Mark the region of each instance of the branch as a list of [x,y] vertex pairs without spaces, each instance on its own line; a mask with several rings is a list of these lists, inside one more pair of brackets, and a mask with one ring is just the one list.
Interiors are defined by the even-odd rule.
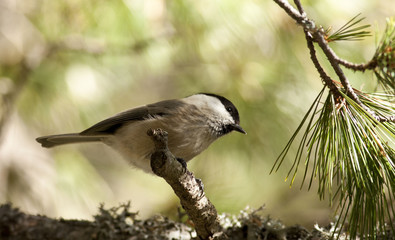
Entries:
[[206,196],[203,190],[200,180],[196,179],[193,174],[186,168],[186,164],[180,160],[176,159],[169,150],[167,144],[168,139],[167,132],[160,129],[154,130],[150,129],[147,133],[152,139],[155,145],[155,151],[151,157],[151,167],[153,172],[157,175],[165,179],[167,183],[171,186],[177,196],[179,197],[181,204],[193,222],[198,236],[202,239],[208,239],[214,237],[217,239],[224,239],[227,237],[221,232],[221,228],[215,207]]
[[28,240],[39,239],[52,239],[56,240],[60,239],[67,240],[76,239],[85,240],[90,239],[101,230],[96,228],[95,227],[95,223],[82,220],[79,221],[75,220],[57,220],[42,216],[36,216],[25,214],[14,208],[10,204],[0,205],[0,238],[5,240],[12,239],[24,239]]
[[[182,223],[172,221],[165,217],[154,216],[145,220],[138,219],[138,213],[129,212],[130,203],[106,209],[101,205],[99,214],[94,216],[94,221],[78,220],[53,219],[40,215],[32,215],[24,213],[13,207],[9,204],[0,205],[0,240],[36,240],[40,239],[63,240],[115,240],[138,239],[197,239],[193,236],[194,231],[188,226]],[[326,240],[332,233],[324,227],[314,226],[315,230],[309,232],[304,228],[297,225],[285,227],[279,220],[264,217],[260,214],[261,208],[255,210],[251,209],[247,210],[242,210],[238,216],[226,216],[225,220],[229,227],[224,231],[234,239],[305,239]]]
[[94,221],[78,220],[53,219],[42,215],[35,215],[27,214],[13,207],[9,204],[0,205],[0,240],[19,240],[17,239],[30,240],[46,239],[57,240],[115,240],[138,239],[168,239],[169,236],[182,236],[186,239],[192,239],[193,229],[183,223],[175,222],[166,218],[159,218],[155,216],[145,220],[138,219],[138,213],[129,212],[130,204],[129,203],[108,209],[104,209],[104,205],[100,206],[99,213],[94,216]]

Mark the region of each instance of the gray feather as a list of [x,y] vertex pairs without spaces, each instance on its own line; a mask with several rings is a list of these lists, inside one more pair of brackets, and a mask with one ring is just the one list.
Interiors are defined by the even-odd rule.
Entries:
[[109,134],[113,134],[121,127],[125,124],[135,121],[139,121],[151,118],[155,118],[171,114],[175,112],[177,108],[186,104],[178,100],[167,100],[152,104],[150,104],[145,106],[139,107],[122,112],[114,116],[104,120],[81,132],[80,134],[88,136],[97,135]]
[[37,142],[41,143],[42,147],[44,147],[48,148],[60,145],[74,143],[88,142],[92,142],[101,141],[102,137],[98,136],[83,136],[77,133],[72,133],[70,134],[65,134],[55,135],[45,136],[37,138]]
[[104,120],[83,131],[80,133],[75,133],[55,135],[46,136],[40,137],[36,139],[42,146],[48,148],[64,144],[87,142],[91,142],[100,141],[105,138],[114,133],[120,128],[126,124],[135,121],[139,121],[151,118],[155,118],[171,114],[179,107],[185,104],[178,100],[167,100],[128,110],[120,113],[114,116]]

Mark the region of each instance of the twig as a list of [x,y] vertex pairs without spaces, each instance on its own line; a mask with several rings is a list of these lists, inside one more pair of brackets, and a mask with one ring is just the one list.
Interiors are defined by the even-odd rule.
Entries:
[[362,105],[362,103],[357,96],[351,86],[343,71],[336,60],[337,57],[333,50],[330,48],[324,37],[324,33],[323,33],[322,29],[317,29],[312,33],[314,39],[318,44],[323,51],[331,65],[334,70],[339,78],[342,84],[346,91],[346,94],[350,97],[356,102],[360,105]]
[[202,239],[207,239],[211,238],[220,239],[226,239],[226,235],[221,230],[216,210],[214,206],[205,195],[201,182],[181,163],[175,158],[169,150],[167,144],[167,132],[160,129],[154,130],[150,129],[147,133],[151,138],[155,145],[155,151],[151,157],[151,167],[153,172],[157,175],[165,179],[167,183],[171,186],[177,196],[179,197],[181,204],[193,222],[198,236]]
[[304,17],[306,14],[299,0],[294,0],[294,2],[298,9],[301,15],[302,14]]
[[304,30],[307,43],[307,45],[310,51],[310,57],[316,69],[320,75],[321,78],[325,84],[329,88],[331,92],[337,96],[341,95],[340,94],[338,89],[335,84],[332,80],[326,73],[320,64],[317,58],[316,53],[313,42],[307,31],[305,31]]
[[290,16],[300,24],[302,24],[307,20],[308,20],[305,16],[301,14],[294,8],[290,5],[288,1],[280,0],[274,0],[274,2],[275,2],[287,12],[289,16]]
[[339,65],[340,64],[350,69],[362,71],[364,71],[368,69],[372,69],[376,67],[376,61],[372,60],[365,64],[358,64],[352,63],[346,60],[344,60],[338,57],[334,51],[330,48],[328,43],[325,39],[323,31],[319,29],[315,32],[315,36],[314,38],[323,50],[328,59],[335,71],[339,77],[343,85],[347,82],[349,84],[347,79],[346,79],[344,74]]
[[360,71],[364,72],[365,70],[369,70],[373,69],[377,66],[377,62],[373,59],[367,63],[358,64],[349,62],[349,61],[342,59],[336,56],[335,57],[336,61],[340,64],[346,67],[347,68],[351,69],[355,71]]
[[[335,84],[332,80],[326,73],[320,64],[317,58],[316,53],[313,42],[313,39],[311,35],[308,31],[307,29],[304,29],[305,36],[307,44],[307,46],[310,52],[310,57],[314,65],[325,85],[329,88],[331,92],[337,96],[340,95],[339,91]],[[294,0],[294,2],[298,9],[300,13],[304,16],[306,16],[306,14],[299,0]]]
[[[335,84],[332,80],[326,73],[320,64],[317,58],[316,53],[313,42],[313,39],[311,35],[305,28],[304,30],[305,36],[308,48],[310,51],[310,57],[320,76],[324,83],[329,88],[331,92],[337,96],[340,95],[339,91]],[[300,12],[304,17],[306,14],[299,0],[294,0],[294,2]]]
[[[333,50],[329,46],[326,40],[325,41],[324,33],[322,29],[317,27],[312,28],[310,23],[307,27],[305,22],[309,22],[306,16],[305,19],[302,21],[307,41],[316,41],[328,59],[328,60],[338,76],[343,86],[346,90],[347,95],[349,96],[360,105],[363,105],[353,90],[348,80],[339,65],[337,60],[339,59]],[[301,15],[306,15],[299,0],[294,0],[295,4],[298,8]],[[316,66],[320,65],[316,58],[311,60]],[[319,71],[321,76],[323,75],[320,73],[325,73],[321,66],[319,66]],[[327,85],[328,84],[329,88],[330,86],[324,77],[323,79]],[[311,53],[312,44],[308,44]],[[273,0],[277,2],[284,2],[280,0]],[[290,8],[294,8],[288,4],[290,6],[282,5]],[[315,53],[310,55],[315,57]]]

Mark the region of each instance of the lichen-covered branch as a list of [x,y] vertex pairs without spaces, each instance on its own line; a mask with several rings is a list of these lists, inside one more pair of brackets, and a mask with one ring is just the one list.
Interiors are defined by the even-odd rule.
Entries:
[[169,239],[172,237],[177,237],[177,239],[192,239],[194,234],[193,229],[185,224],[173,221],[163,217],[154,216],[145,220],[138,219],[138,213],[130,212],[130,204],[126,203],[106,210],[102,204],[99,209],[99,213],[94,216],[94,221],[82,220],[75,220],[55,219],[40,215],[33,215],[25,213],[14,207],[9,204],[0,205],[0,240],[39,240],[43,239],[60,240],[116,240],[139,239],[150,239],[154,240]]
[[[140,220],[137,213],[129,211],[130,204],[124,204],[106,210],[102,205],[98,214],[94,216],[94,221],[78,220],[53,219],[40,215],[33,215],[27,214],[8,204],[0,205],[0,240],[39,240],[43,239],[60,240],[119,240],[142,239],[158,240],[169,239],[195,239],[194,232],[190,227],[183,223],[175,222],[164,217],[154,216],[145,220]],[[313,231],[309,231],[299,225],[293,226],[285,226],[278,220],[269,217],[265,217],[261,214],[262,208],[256,210],[248,208],[246,210],[242,210],[238,216],[226,215],[223,220],[227,226],[224,230],[230,239],[240,239],[303,240],[327,240],[329,236],[333,235],[331,228],[321,227],[317,225],[311,227]],[[390,235],[387,239],[392,239]]]
[[169,150],[167,144],[167,133],[160,129],[155,130],[149,130],[147,133],[152,139],[155,145],[155,151],[151,157],[151,168],[155,174],[165,179],[167,183],[171,186],[177,196],[179,197],[181,204],[194,224],[198,236],[202,239],[210,239],[208,238],[223,239],[227,237],[222,233],[221,228],[215,207],[206,196],[203,190],[202,183],[187,169],[185,164],[180,163],[184,160],[177,160]]

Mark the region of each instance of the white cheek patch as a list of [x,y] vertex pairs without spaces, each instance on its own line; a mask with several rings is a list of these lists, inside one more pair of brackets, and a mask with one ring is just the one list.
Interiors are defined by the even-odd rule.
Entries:
[[211,107],[216,114],[216,117],[221,121],[226,124],[229,123],[234,123],[233,117],[230,114],[225,108],[219,99],[214,98],[209,100],[215,100],[208,104],[210,109]]
[[226,124],[233,124],[235,123],[233,118],[218,98],[211,96],[210,96],[203,94],[197,94],[189,97],[185,99],[189,104],[193,104],[197,106],[199,109],[208,111],[206,113],[206,114],[210,114],[213,121],[218,122],[220,122]]

